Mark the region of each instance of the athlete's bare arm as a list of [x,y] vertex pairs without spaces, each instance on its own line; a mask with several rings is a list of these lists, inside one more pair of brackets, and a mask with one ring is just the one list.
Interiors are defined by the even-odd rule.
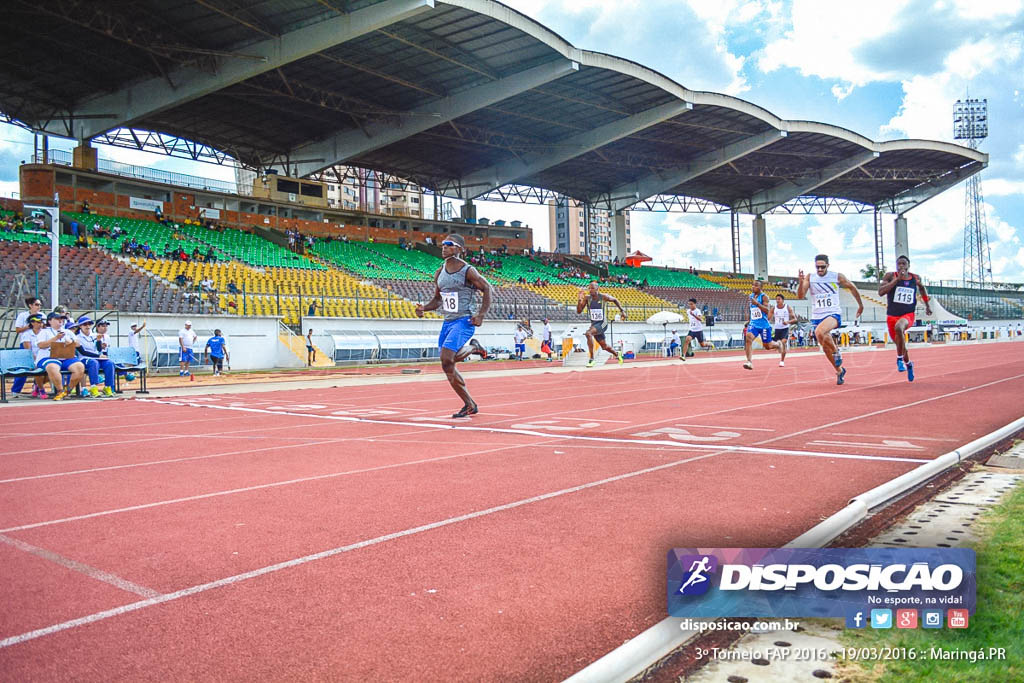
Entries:
[[417,317],[422,318],[425,311],[437,310],[441,303],[441,294],[439,288],[436,283],[441,270],[444,266],[442,265],[435,273],[434,277],[435,287],[435,292],[431,300],[425,303],[417,304],[415,310]]
[[858,308],[855,318],[858,319],[861,317],[864,308],[862,299],[859,292],[853,283],[848,280],[842,273],[838,273],[837,278],[840,286],[847,288],[851,293],[857,302]]
[[588,291],[585,289],[580,289],[578,293],[577,304],[577,314],[582,313],[586,305],[586,299],[588,295]]
[[466,282],[482,293],[482,301],[479,309],[475,315],[471,317],[471,323],[475,326],[480,327],[491,304],[491,287],[488,282],[484,279],[474,267],[470,267],[467,272],[466,277]]
[[810,277],[808,273],[806,276],[802,269],[798,271],[798,287],[797,296],[800,300],[805,298],[810,284]]
[[914,275],[918,287],[921,299],[925,302],[926,315],[932,315],[932,310],[930,304],[930,302],[925,285],[918,275]]
[[[755,296],[755,295],[751,294],[750,301],[761,310],[763,314],[768,315],[770,314],[769,306],[766,304],[762,304]],[[762,295],[757,295],[758,297],[763,296],[763,292]]]
[[884,277],[878,288],[878,293],[880,296],[884,296],[898,285],[898,281],[894,272],[888,272]]
[[791,305],[787,305],[788,317],[787,326],[795,324],[799,321],[798,317],[795,312],[795,311]]

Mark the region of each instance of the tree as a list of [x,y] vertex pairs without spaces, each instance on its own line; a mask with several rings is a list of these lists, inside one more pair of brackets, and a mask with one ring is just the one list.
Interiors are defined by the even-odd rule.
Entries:
[[865,280],[880,280],[884,273],[878,270],[874,264],[867,264],[860,272]]

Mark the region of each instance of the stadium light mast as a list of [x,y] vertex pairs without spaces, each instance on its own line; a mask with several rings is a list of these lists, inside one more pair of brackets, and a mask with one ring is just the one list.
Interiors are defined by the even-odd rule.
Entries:
[[[974,174],[968,180],[965,198],[965,217],[963,263],[963,278],[965,286],[981,288],[992,282],[991,259],[980,174]],[[972,99],[956,100],[953,111],[953,124],[954,140],[966,140],[970,149],[977,149],[980,142],[988,136],[987,99]]]

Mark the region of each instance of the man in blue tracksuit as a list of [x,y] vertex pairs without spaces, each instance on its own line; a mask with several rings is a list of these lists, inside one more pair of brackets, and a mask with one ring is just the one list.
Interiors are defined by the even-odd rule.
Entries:
[[225,358],[230,362],[230,357],[225,338],[223,337],[220,329],[214,329],[214,336],[207,341],[204,351],[212,361],[214,372],[214,376],[219,376],[223,371],[223,365]]

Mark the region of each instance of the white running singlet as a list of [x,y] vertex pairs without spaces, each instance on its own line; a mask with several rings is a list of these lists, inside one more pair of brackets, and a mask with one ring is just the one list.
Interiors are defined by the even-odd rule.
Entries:
[[687,313],[689,320],[689,331],[694,332],[703,331],[704,327],[702,310],[693,310],[687,309]]
[[773,321],[773,329],[783,329],[788,327],[789,315],[789,305],[784,305],[781,309],[776,305],[772,307]]
[[812,309],[811,319],[818,320],[834,314],[841,314],[841,310],[839,292],[838,273],[829,271],[824,276],[820,276],[815,273],[810,273],[810,285],[809,292],[811,297]]

